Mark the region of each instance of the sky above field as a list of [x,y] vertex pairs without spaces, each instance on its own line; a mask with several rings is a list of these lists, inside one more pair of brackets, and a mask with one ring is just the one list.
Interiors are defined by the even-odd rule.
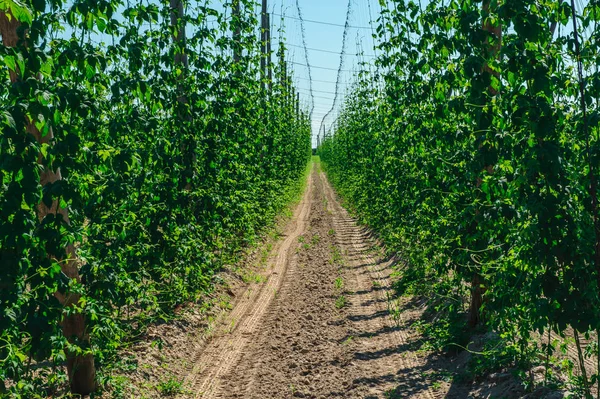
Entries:
[[[277,51],[278,33],[279,27],[283,24],[285,29],[283,34],[289,53],[295,85],[299,92],[302,106],[307,111],[313,110],[312,119],[313,145],[316,145],[317,135],[323,125],[328,129],[335,121],[347,87],[353,80],[354,73],[360,62],[373,62],[375,53],[373,35],[376,31],[380,8],[378,0],[350,0],[350,13],[348,13],[349,0],[268,0],[268,9],[271,14],[273,51]],[[343,39],[347,15],[349,26],[344,50]],[[338,84],[336,84],[340,67],[341,56],[343,49],[345,54]],[[222,8],[225,2],[214,0],[215,8]],[[336,90],[339,96],[335,102]],[[302,25],[305,33],[303,41]],[[309,94],[312,86],[312,98]],[[299,19],[302,14],[303,22]]]
[[[348,0],[297,0],[304,20],[305,40],[307,49],[314,100],[314,110],[312,118],[313,138],[316,145],[316,135],[325,116],[333,107],[336,90],[336,83],[343,45],[344,26],[347,16]],[[347,31],[347,35],[340,82],[337,86],[338,98],[333,111],[324,121],[325,127],[329,128],[337,116],[337,109],[343,104],[343,96],[360,61],[373,61],[374,43],[372,36],[376,29],[380,9],[378,0],[351,0],[350,14],[348,20],[350,27]],[[299,18],[296,0],[280,0],[271,2],[268,8],[278,14],[284,14],[286,30],[285,35],[292,60],[296,86],[299,90],[302,105],[310,110],[311,104],[309,71],[307,65],[301,29],[302,23]],[[281,17],[275,16],[274,21],[278,22]],[[359,57],[359,53],[365,54]],[[283,13],[281,11],[283,2]]]

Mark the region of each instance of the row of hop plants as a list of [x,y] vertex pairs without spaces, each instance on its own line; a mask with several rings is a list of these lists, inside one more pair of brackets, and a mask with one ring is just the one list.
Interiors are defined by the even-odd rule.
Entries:
[[[399,292],[427,293],[438,308],[459,317],[466,329],[492,330],[504,340],[503,349],[513,363],[530,366],[538,352],[547,359],[555,355],[552,343],[556,337],[570,336],[577,353],[564,364],[573,373],[573,392],[587,398],[598,378],[596,342],[583,348],[583,336],[591,341],[600,327],[600,232],[598,221],[599,120],[600,3],[593,0],[576,9],[574,3],[539,0],[482,1],[454,0],[419,2],[396,0],[384,2],[378,30],[380,55],[374,68],[364,67],[345,103],[332,134],[324,139],[319,151],[330,179],[360,219],[377,231],[389,250],[401,257]],[[451,334],[446,344],[459,344]]]
[[242,0],[212,8],[209,1],[150,2],[139,0],[50,0],[0,1],[0,232],[0,397],[30,398],[60,395],[69,386],[73,393],[86,394],[105,386],[117,361],[119,349],[142,336],[148,324],[169,319],[179,305],[200,300],[215,286],[218,271],[257,239],[299,189],[310,157],[310,125],[306,113],[298,110],[285,60],[285,45],[279,44],[278,62],[268,63],[274,74],[273,82],[265,82],[269,74],[260,70],[261,48],[255,1]]

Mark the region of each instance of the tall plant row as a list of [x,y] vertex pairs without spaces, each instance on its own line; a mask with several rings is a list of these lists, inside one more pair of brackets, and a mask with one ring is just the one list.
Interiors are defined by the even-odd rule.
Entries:
[[[73,392],[85,394],[104,385],[123,345],[144,335],[147,324],[168,319],[179,305],[200,300],[216,284],[217,272],[257,238],[299,189],[310,155],[310,124],[306,112],[298,112],[286,63],[273,63],[274,83],[263,85],[261,79],[269,75],[260,71],[261,47],[255,1],[240,0],[237,16],[229,3],[217,10],[207,1],[163,3],[115,0],[0,1],[0,133],[0,397],[52,397],[69,383]],[[285,59],[285,45],[280,45],[280,59]]]
[[[502,334],[523,358],[542,334],[574,335],[579,347],[579,334],[589,334],[600,329],[599,302],[597,176],[600,155],[598,101],[600,96],[599,51],[600,2],[593,0],[576,10],[573,3],[538,0],[485,1],[455,0],[420,2],[397,0],[384,2],[378,33],[382,40],[376,73],[361,72],[337,122],[334,134],[323,142],[319,150],[330,179],[361,220],[375,229],[389,248],[403,259],[399,288],[429,293],[434,300],[451,297],[460,299],[447,305],[452,313]],[[583,396],[590,385],[583,383]],[[598,377],[582,374],[585,380]],[[580,351],[582,364],[586,354]]]

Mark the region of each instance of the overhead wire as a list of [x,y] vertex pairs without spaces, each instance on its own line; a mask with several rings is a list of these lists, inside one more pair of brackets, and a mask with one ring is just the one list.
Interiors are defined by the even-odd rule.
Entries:
[[[340,52],[322,49],[307,47],[308,50],[338,55],[342,54]],[[351,56],[361,56],[372,57],[374,58],[378,56],[374,54],[362,54],[346,53],[346,55]],[[300,48],[301,46],[294,45],[292,44],[288,44],[289,46],[298,47]]]
[[[336,84],[336,81],[330,81],[322,80],[312,79],[312,82],[327,83],[332,84]],[[297,78],[303,80],[308,80],[308,79],[300,77]]]
[[[311,68],[327,70],[335,71],[339,71],[340,69],[326,67],[320,66],[311,66]],[[308,65],[306,64],[300,63],[293,61],[290,63],[301,66],[308,67]],[[354,72],[351,70],[342,70],[340,71],[347,72]]]
[[302,43],[304,48],[304,52],[305,60],[308,70],[309,87],[311,100],[311,108],[309,114],[309,118],[312,120],[313,113],[315,104],[314,97],[315,99],[312,89],[312,74],[311,69],[306,42],[306,37],[304,23],[301,10],[299,3],[299,0],[296,0],[296,6],[301,27],[301,31]]
[[[357,29],[363,29],[367,30],[371,29],[370,27],[362,26],[353,26],[348,24],[344,25],[329,22],[323,21],[318,21],[314,20],[304,19],[304,23],[305,22],[324,25],[331,26],[342,27],[346,29],[348,28]],[[284,17],[286,18],[291,19],[298,19],[296,18],[288,16]]]
[[337,75],[336,84],[336,92],[333,104],[329,112],[322,118],[321,123],[319,128],[319,132],[321,131],[326,119],[334,110],[336,106],[339,95],[339,85],[343,69],[344,62],[344,58],[346,47],[346,43],[348,34],[348,30],[350,27],[349,21],[352,13],[352,0],[349,0],[347,6],[346,19],[345,26],[342,38],[342,50],[340,56],[340,61]]
[[[312,92],[316,93],[331,94],[335,94],[335,92],[329,91],[312,90]],[[308,89],[300,88],[298,89],[301,90],[306,90]]]
[[[274,8],[272,15],[284,17],[279,19],[279,23],[285,27],[285,35],[290,42],[285,41],[285,45],[290,51],[290,56],[287,60],[288,69],[292,70],[295,87],[301,98],[301,106],[306,110],[313,127],[313,145],[322,128],[335,113],[339,113],[345,91],[350,90],[355,83],[353,78],[359,71],[372,69],[379,52],[367,50],[375,47],[373,15],[368,8],[373,5],[354,0],[347,7],[344,24],[335,23],[321,20],[308,20],[304,14],[305,10],[290,13],[289,8],[293,7],[299,10],[299,0],[283,0],[275,6],[282,9],[279,15]],[[361,45],[357,45],[357,51],[350,53],[348,48],[347,37],[342,42],[342,52],[335,51],[317,46],[309,47],[306,23],[316,23],[344,27],[344,36],[350,35],[352,29],[365,29],[365,33],[357,32],[357,41],[361,40]],[[310,52],[338,55],[340,59],[340,65],[336,68],[330,68],[327,64],[313,65]],[[335,81],[320,76],[327,76],[320,73],[315,76],[315,70],[335,71],[336,75]],[[302,49],[294,54],[293,48]],[[351,66],[356,60],[360,65]],[[378,16],[379,10],[373,10]],[[322,80],[314,78],[318,75]],[[316,96],[317,92],[324,96]],[[327,111],[324,115],[320,110]],[[350,66],[344,69],[345,64]]]

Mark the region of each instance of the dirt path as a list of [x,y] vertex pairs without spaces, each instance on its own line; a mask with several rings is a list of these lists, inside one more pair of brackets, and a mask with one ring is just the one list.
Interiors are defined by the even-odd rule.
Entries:
[[224,377],[239,360],[243,350],[249,346],[250,341],[257,332],[259,324],[269,305],[279,289],[287,270],[292,252],[292,248],[298,237],[305,231],[311,204],[310,200],[313,189],[313,178],[312,173],[309,179],[307,189],[294,215],[291,225],[286,232],[286,237],[275,250],[276,256],[273,262],[269,277],[259,290],[248,289],[232,310],[222,322],[219,331],[210,337],[205,349],[197,354],[193,360],[193,367],[186,381],[186,385],[190,386],[195,398],[208,398],[219,397],[224,388],[223,383]]
[[443,395],[430,389],[427,366],[421,363],[411,348],[410,334],[400,317],[391,317],[388,308],[388,299],[390,264],[379,262],[373,254],[367,232],[357,226],[340,205],[324,175],[315,166],[311,174],[308,187],[285,238],[276,249],[267,281],[260,288],[248,291],[222,323],[219,331],[195,357],[186,383],[195,398],[245,398],[256,399],[302,397],[311,398],[434,398]]

